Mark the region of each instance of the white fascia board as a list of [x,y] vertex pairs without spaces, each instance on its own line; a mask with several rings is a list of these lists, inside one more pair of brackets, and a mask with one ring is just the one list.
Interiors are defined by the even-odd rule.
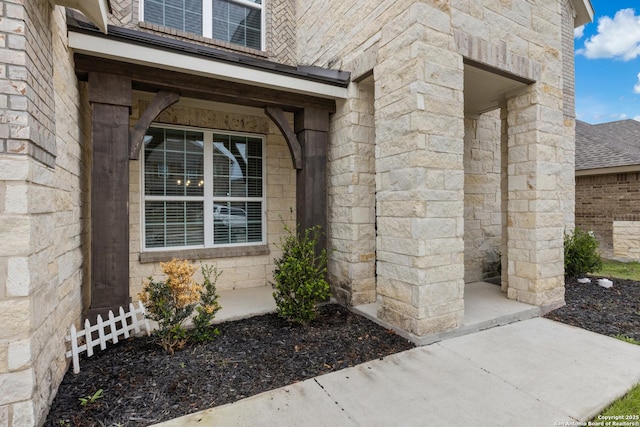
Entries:
[[590,0],[571,0],[576,15],[574,19],[574,28],[584,25],[593,21],[594,14],[594,10],[591,4]]
[[603,168],[587,169],[576,170],[575,175],[576,177],[581,176],[604,175],[605,174],[616,174],[629,173],[640,172],[640,165],[631,165],[627,166],[607,167]]
[[108,16],[109,7],[108,4],[108,0],[53,0],[57,5],[76,9],[83,13],[86,17],[104,33],[107,34]]
[[347,88],[321,83],[299,78],[236,65],[154,48],[127,43],[102,37],[70,31],[69,36],[69,46],[79,53],[141,65],[240,83],[250,85],[313,96],[332,99],[347,99]]

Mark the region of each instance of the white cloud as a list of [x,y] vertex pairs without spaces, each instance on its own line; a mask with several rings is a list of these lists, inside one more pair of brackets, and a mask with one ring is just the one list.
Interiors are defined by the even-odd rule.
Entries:
[[584,33],[584,25],[583,25],[574,29],[574,39],[579,39],[583,37]]
[[636,115],[638,116],[634,116],[633,119],[633,120],[640,121],[640,115]]
[[581,54],[590,59],[605,58],[612,58],[627,61],[634,59],[640,55],[640,16],[636,16],[633,8],[619,10],[613,18],[605,16],[598,20],[597,34],[590,37],[584,42],[584,48],[576,50],[576,53]]
[[624,113],[615,113],[617,114],[613,114],[609,117],[614,120],[623,120],[627,119],[628,116]]
[[638,82],[634,85],[633,92],[637,94],[640,94],[640,73],[638,73],[637,78],[638,78]]

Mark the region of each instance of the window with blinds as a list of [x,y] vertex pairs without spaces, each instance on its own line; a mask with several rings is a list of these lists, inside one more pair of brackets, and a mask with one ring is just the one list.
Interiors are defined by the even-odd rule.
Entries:
[[191,33],[240,45],[258,50],[262,50],[264,9],[263,0],[143,0],[141,11],[141,20]]
[[264,139],[258,136],[160,127],[151,127],[144,139],[144,158],[142,167],[143,205],[143,241],[145,250],[154,250],[170,248],[203,248],[234,245],[263,244],[265,240]]

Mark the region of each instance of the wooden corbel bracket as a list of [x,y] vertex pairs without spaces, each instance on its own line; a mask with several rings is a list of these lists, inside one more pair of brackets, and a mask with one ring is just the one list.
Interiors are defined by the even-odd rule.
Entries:
[[178,93],[165,91],[159,91],[144,112],[135,125],[130,131],[129,136],[129,160],[138,160],[141,148],[142,148],[144,137],[150,125],[157,117],[160,113],[170,106],[178,102],[180,97]]
[[303,168],[302,153],[302,148],[291,126],[287,120],[282,109],[270,106],[265,108],[265,114],[274,122],[285,138],[287,142],[293,163],[295,169],[299,170]]

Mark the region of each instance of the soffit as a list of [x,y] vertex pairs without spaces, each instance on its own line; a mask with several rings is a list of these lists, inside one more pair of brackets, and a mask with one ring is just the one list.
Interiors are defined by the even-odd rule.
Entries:
[[104,33],[107,34],[108,14],[110,11],[110,5],[109,0],[52,0],[57,5],[75,9],[81,12],[95,25]]
[[470,64],[465,61],[464,70],[464,94],[465,114],[470,115],[475,115],[496,109],[502,106],[509,95],[521,90],[533,82],[517,76],[509,76],[505,73],[492,70],[480,64]]
[[574,27],[578,27],[584,25],[593,21],[594,11],[593,7],[591,4],[590,0],[570,0],[576,13],[574,21]]

